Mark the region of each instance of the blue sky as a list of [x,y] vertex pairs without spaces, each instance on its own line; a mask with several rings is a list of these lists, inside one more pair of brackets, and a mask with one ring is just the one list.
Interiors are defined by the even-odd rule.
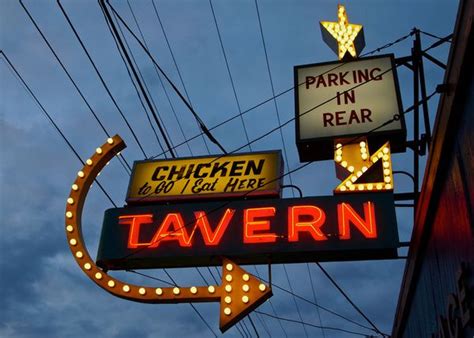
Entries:
[[[114,298],[97,287],[79,269],[71,256],[65,239],[63,222],[66,199],[75,176],[81,165],[7,66],[2,56],[0,64],[0,300],[0,337],[205,337],[214,335],[188,304],[172,305],[143,305]],[[0,46],[82,157],[86,158],[107,138],[16,0],[0,0]],[[208,0],[154,0],[191,102],[203,121],[210,127],[238,113]],[[335,56],[322,40],[318,20],[335,21],[338,1],[261,0],[258,3],[275,92],[279,93],[293,86],[293,66],[337,60]],[[244,110],[272,97],[254,0],[222,1],[212,1],[240,106]],[[161,151],[109,32],[97,1],[61,1],[122,110],[129,120],[148,156],[160,155]],[[119,133],[128,145],[123,154],[129,163],[145,158],[104,89],[55,2],[26,0],[25,4],[110,134]],[[344,1],[350,22],[364,25],[367,52],[407,34],[415,27],[438,36],[445,36],[453,31],[457,8],[457,1],[373,1]],[[404,267],[404,260],[328,263],[323,265],[381,331],[390,333]],[[183,88],[150,0],[129,1],[151,51],[157,61],[179,88]],[[132,38],[126,37],[174,145],[181,143],[184,139],[152,64]],[[301,187],[305,196],[331,195],[337,181],[332,161],[315,162],[292,175],[293,183]],[[309,267],[318,303],[362,324],[367,325],[313,263]],[[91,253],[96,253],[104,209],[112,207],[100,190],[94,187],[89,194],[84,213],[84,234]],[[244,115],[244,121],[251,140],[278,126],[274,103],[270,102]],[[296,300],[303,321],[316,325],[342,328],[367,334],[371,332],[321,310],[319,315],[315,306]],[[116,160],[101,175],[103,186],[118,205],[123,205],[129,177]],[[240,118],[213,130],[214,135],[229,152],[247,143]],[[300,320],[294,299],[286,293],[275,289],[271,305],[267,302],[258,309],[273,314],[272,306],[280,317]],[[297,294],[314,301],[306,264],[287,264],[286,268],[292,288]],[[199,132],[193,117],[169,87],[165,85],[187,139]],[[260,336],[285,337],[278,320],[252,314]],[[294,127],[292,123],[282,129],[290,170],[300,166],[295,145]],[[411,72],[405,68],[398,69],[404,109],[412,105]],[[397,213],[400,239],[408,242],[412,226],[412,212],[400,207]],[[195,269],[170,269],[171,275],[182,285],[203,284]],[[276,99],[282,123],[294,117],[293,91]],[[197,308],[218,336],[218,304],[196,304]],[[208,154],[201,137],[175,149],[179,156]],[[282,149],[281,134],[276,132],[251,145],[253,150]],[[428,94],[443,80],[443,71],[425,60]],[[111,0],[112,5],[137,32],[127,1]],[[412,153],[393,156],[394,169],[411,171]],[[398,57],[409,55],[412,42],[410,38],[380,53],[394,53]],[[273,281],[285,289],[290,289],[283,265],[275,265],[273,269]],[[353,335],[306,326],[308,336],[348,337]],[[281,322],[289,337],[305,337],[301,324]],[[395,192],[410,191],[409,179],[395,175]],[[432,50],[433,55],[446,63],[449,45]],[[126,280],[154,285],[152,281],[126,273],[117,273]],[[429,104],[433,124],[437,103],[436,95]],[[422,34],[423,47],[437,40]],[[223,336],[241,337],[235,327]],[[164,271],[156,270],[149,273],[166,280]],[[220,150],[209,142],[210,153],[219,154]],[[212,280],[207,269],[201,269],[205,279]],[[265,276],[267,267],[261,266],[258,271]],[[408,113],[407,122],[410,128],[412,115]],[[291,191],[285,191],[284,197],[292,197]],[[248,319],[245,324],[253,332]]]

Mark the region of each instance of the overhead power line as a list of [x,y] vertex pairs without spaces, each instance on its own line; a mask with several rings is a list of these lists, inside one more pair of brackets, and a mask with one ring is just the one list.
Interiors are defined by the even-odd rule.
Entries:
[[[225,155],[227,152],[215,137],[211,134],[209,130],[202,120],[189,103],[184,97],[179,90],[163,70],[153,57],[149,51],[119,14],[111,4],[107,0],[107,3],[110,7],[117,16],[120,21],[137,42],[145,52],[150,59],[156,66],[160,72],[165,78],[182,101],[188,108],[199,123],[199,125],[204,134],[215,144],[216,144]],[[103,4],[104,0],[98,0]]]
[[376,326],[363,312],[351,299],[338,284],[321,265],[319,262],[315,262],[315,263],[320,269],[323,273],[331,282],[336,288],[352,306],[373,328],[376,332],[383,335],[383,336],[387,336],[387,335],[381,332]]
[[[180,119],[179,119],[172,103],[170,97],[161,77],[156,66],[154,64],[153,67],[158,78],[168,103],[175,119],[178,125],[178,127],[183,138],[184,141],[186,138]],[[129,1],[127,0],[127,3],[135,23],[145,46],[148,48],[148,45],[138,20]],[[187,142],[186,145],[189,151],[191,156],[195,156],[190,146],[189,142]]]
[[167,146],[167,150],[173,158],[176,157],[173,151],[173,149],[158,118],[156,111],[154,109],[142,83],[137,73],[122,41],[116,27],[114,22],[103,0],[99,0],[99,4],[102,8],[111,27],[122,51],[132,72],[145,100],[150,111],[151,111],[154,118],[155,122],[158,127]]
[[130,47],[125,34],[124,33],[121,26],[118,22],[115,13],[112,13],[118,28],[118,30],[126,48],[126,52],[130,55],[132,63],[130,67],[134,66],[143,85],[147,95],[153,107],[157,114],[158,122],[162,125],[167,139],[168,139],[172,149],[174,149],[174,145],[170,135],[161,117],[153,96],[150,91],[136,59]]
[[[260,14],[259,8],[257,0],[254,0],[259,27],[260,34],[262,42],[265,57],[267,72],[271,88],[274,106],[277,118],[278,125],[281,125],[281,120],[277,100],[275,96],[275,89],[272,75],[269,60],[265,39]],[[280,129],[279,132],[283,148],[283,153],[286,166],[289,171],[289,162],[287,154],[287,148],[282,129]],[[293,185],[292,175],[288,176],[291,185]],[[293,198],[295,193],[292,190]]]
[[[188,303],[200,318],[205,324],[215,337],[217,337],[217,335],[211,327],[207,321],[202,315],[196,308],[193,303]],[[163,269],[163,270],[168,277],[175,286],[178,286],[175,280],[174,279],[167,270],[168,269]]]
[[[79,88],[67,69],[51,45],[46,37],[33,18],[30,13],[21,0],[19,2],[23,9],[34,26],[58,62],[72,84],[94,117],[97,122],[105,133],[108,138],[110,135],[97,115]],[[119,157],[124,161],[125,165],[122,163],[128,175],[131,171],[131,167],[122,155]]]
[[[63,139],[66,143],[70,149],[82,164],[82,165],[86,165],[71,143],[55,122],[52,117],[47,111],[41,103],[37,97],[25,81],[14,65],[12,63],[4,52],[1,49],[0,54],[3,55],[4,59],[10,67],[10,68],[18,78],[21,83],[34,100],[46,117]],[[105,195],[114,207],[117,208],[117,206],[114,202],[110,196],[99,182],[96,177],[95,181],[97,185]]]
[[[223,55],[228,75],[231,83],[231,87],[233,92],[235,101],[238,109],[239,114],[244,131],[247,142],[250,142],[249,136],[247,130],[244,119],[242,115],[242,111],[239,100],[237,94],[234,82],[225,50],[219,27],[214,9],[212,2],[212,0],[209,0],[209,2],[214,22],[218,36],[219,41],[220,45]],[[251,145],[249,145],[249,150],[252,151]]]
[[[313,281],[310,268],[309,263],[306,263],[306,265],[310,281],[311,289],[312,289],[313,299],[316,305],[317,304],[318,304]],[[323,324],[321,316],[319,307],[316,307],[318,317],[320,325],[323,326]],[[326,337],[325,334],[324,328],[321,328],[322,333],[323,337],[324,338]]]
[[111,92],[92,58],[78,33],[64,8],[60,2],[60,0],[57,0],[57,3],[61,11],[81,46],[87,57],[94,69],[106,91],[108,95],[117,109],[122,118],[126,124],[132,135],[139,147],[145,158],[147,158],[147,156],[142,145],[138,139],[138,138],[132,127],[119,106]]
[[309,326],[316,328],[321,328],[323,329],[336,331],[348,333],[364,337],[367,337],[367,334],[348,330],[340,328],[327,326],[321,326],[301,321],[288,318],[280,317],[276,316],[257,310],[254,311],[254,312],[273,318],[289,322],[297,323]]
[[[167,46],[171,56],[179,78],[185,94],[188,101],[191,107],[193,106],[182,76],[179,68],[172,48],[170,43],[165,29],[161,19],[155,3],[154,0],[152,0],[152,5],[157,19],[163,34]],[[207,143],[205,137],[204,139],[204,134],[202,134],[202,139],[204,144],[208,154],[210,151]],[[199,129],[201,129],[200,125],[199,120],[195,118],[197,124]],[[156,70],[156,65],[155,68]]]
[[167,157],[167,153],[164,149],[155,129],[152,122],[147,109],[146,108],[137,86],[129,69],[126,61],[124,56],[123,56],[121,51],[117,40],[107,19],[105,12],[101,6],[99,6],[103,15],[106,25],[111,35],[115,45],[118,53],[124,65],[129,78],[134,88],[140,103],[147,118],[147,120],[151,128],[159,146],[162,152],[161,154],[166,158]]

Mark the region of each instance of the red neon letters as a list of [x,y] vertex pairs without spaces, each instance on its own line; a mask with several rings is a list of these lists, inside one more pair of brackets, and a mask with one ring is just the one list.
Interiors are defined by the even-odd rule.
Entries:
[[273,233],[263,233],[260,231],[265,231],[270,230],[271,225],[269,219],[263,220],[256,220],[256,217],[260,219],[266,217],[266,218],[275,216],[276,211],[275,207],[265,207],[263,208],[258,208],[244,209],[244,222],[243,220],[244,230],[243,239],[244,243],[262,243],[275,242],[277,236]]
[[[294,206],[288,208],[288,240],[291,242],[295,242],[299,240],[299,233],[304,231],[309,233],[314,240],[318,241],[327,239],[327,238],[320,229],[326,220],[326,216],[323,210],[315,206],[310,205],[308,206],[304,205],[302,206]],[[310,218],[310,220],[303,220],[303,218]]]
[[[133,249],[141,247],[158,248],[161,242],[174,240],[179,247],[192,247],[196,232],[198,228],[205,246],[215,246],[219,245],[228,227],[235,218],[235,209],[226,208],[216,224],[210,224],[207,213],[203,211],[195,211],[193,223],[188,220],[184,220],[180,212],[167,213],[161,223],[154,223],[152,214],[130,215],[119,216],[119,224],[129,226],[129,231],[127,247]],[[272,231],[272,223],[277,221],[277,209],[273,206],[242,209],[242,239],[245,244],[275,243],[278,238],[287,238],[288,242],[297,242],[301,240],[303,235],[305,240],[310,239],[317,241],[327,241],[329,234],[326,221],[326,211],[314,205],[295,205],[287,208],[287,234],[278,234]],[[341,203],[337,205],[337,228],[339,240],[351,240],[351,224],[353,229],[357,229],[364,238],[371,239],[377,238],[377,228],[374,204],[366,201],[363,205],[364,212],[362,217],[349,203]],[[158,228],[149,241],[140,241],[141,230],[145,224]]]
[[337,208],[338,210],[339,234],[340,234],[339,238],[346,240],[351,238],[350,231],[350,223],[354,224],[359,231],[367,238],[377,238],[377,231],[375,213],[373,203],[367,201],[364,205],[364,212],[365,220],[360,217],[353,209],[349,204],[345,203],[338,204]]

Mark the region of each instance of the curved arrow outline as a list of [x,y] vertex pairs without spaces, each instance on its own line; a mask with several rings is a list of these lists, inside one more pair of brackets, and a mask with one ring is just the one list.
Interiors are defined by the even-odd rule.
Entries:
[[[220,318],[220,330],[224,332],[267,299],[272,296],[272,288],[247,273],[237,265],[228,259],[223,259],[222,274],[222,285],[212,285],[205,287],[148,287],[126,283],[109,275],[95,264],[86,247],[83,239],[81,218],[84,204],[89,190],[93,182],[100,172],[114,156],[127,147],[119,135],[115,135],[95,151],[77,175],[67,201],[65,217],[65,227],[68,244],[77,264],[90,279],[100,287],[113,295],[127,300],[144,303],[214,302],[219,301],[221,305]],[[236,300],[236,296],[241,299]]]

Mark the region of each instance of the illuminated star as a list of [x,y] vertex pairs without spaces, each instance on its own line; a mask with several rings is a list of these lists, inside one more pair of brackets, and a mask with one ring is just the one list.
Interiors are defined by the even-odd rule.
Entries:
[[332,49],[338,54],[339,60],[343,59],[347,51],[354,58],[356,58],[365,45],[363,30],[363,26],[361,25],[349,23],[346,11],[344,5],[338,5],[338,22],[332,22],[322,21],[320,22],[323,39],[328,45]]

